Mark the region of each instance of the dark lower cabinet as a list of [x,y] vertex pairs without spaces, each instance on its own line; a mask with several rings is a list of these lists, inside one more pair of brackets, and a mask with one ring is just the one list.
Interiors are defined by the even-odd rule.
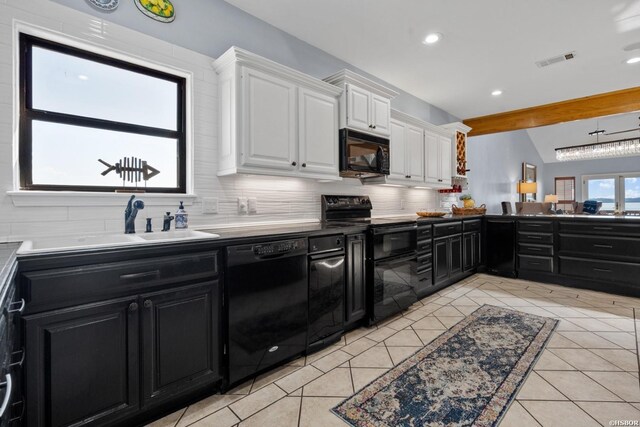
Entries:
[[149,404],[170,398],[185,391],[216,380],[218,376],[218,355],[216,349],[218,320],[214,317],[217,313],[216,282],[209,282],[192,286],[158,292],[141,296],[142,306],[141,325],[142,337],[143,387],[144,404]]
[[463,271],[466,272],[478,268],[481,262],[481,234],[477,232],[463,234]]
[[434,284],[437,286],[458,275],[463,272],[463,248],[462,235],[456,233],[456,235],[434,239],[433,249],[434,259]]
[[365,261],[366,234],[347,235],[347,252],[346,256],[347,264],[347,278],[345,282],[346,290],[346,304],[345,323],[347,327],[365,318],[366,312]]
[[31,315],[24,318],[26,342],[26,426],[66,426],[79,424],[110,425],[126,419],[140,411],[213,383],[220,378],[218,342],[218,281],[211,281],[198,284],[178,287],[132,297]]
[[30,426],[64,426],[91,422],[96,424],[107,425],[139,410],[139,307],[137,298],[126,298],[24,317],[26,339],[25,346],[26,353],[25,370],[27,374],[26,393],[26,424]]

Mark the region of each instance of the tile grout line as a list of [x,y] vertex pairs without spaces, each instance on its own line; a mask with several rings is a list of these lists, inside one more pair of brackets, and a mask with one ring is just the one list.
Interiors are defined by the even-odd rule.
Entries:
[[636,355],[639,377],[638,376],[639,387],[640,385],[640,336],[638,335],[639,331],[638,332],[637,324],[639,320],[636,316],[637,312],[635,308],[632,308],[634,321],[635,340],[636,342]]

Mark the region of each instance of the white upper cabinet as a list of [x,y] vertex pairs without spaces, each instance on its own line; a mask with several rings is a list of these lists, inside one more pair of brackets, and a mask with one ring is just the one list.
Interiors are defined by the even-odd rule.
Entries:
[[[383,179],[375,179],[371,182],[378,183],[385,183],[405,185],[410,186],[424,184],[424,136],[423,128],[413,123],[419,123],[418,120],[394,110],[392,114],[394,117],[390,119],[390,128],[391,132],[390,143],[390,174]],[[409,123],[401,120],[412,121]]]
[[391,134],[389,152],[389,167],[390,173],[388,178],[392,180],[404,180],[406,175],[406,125],[402,122],[392,119],[390,123],[391,130]]
[[303,174],[320,174],[339,175],[338,108],[338,100],[334,97],[304,88],[299,88],[299,97],[299,171]]
[[452,165],[451,158],[451,141],[446,130],[434,126],[429,129],[425,129],[425,153],[424,157],[425,171],[424,181],[426,185],[432,188],[449,188],[452,184],[452,178],[451,169]]
[[339,173],[339,155],[338,98],[342,93],[341,89],[297,71],[238,48],[232,47],[213,63],[218,76],[219,120],[219,162],[218,175],[228,175],[242,173],[340,180]]
[[297,150],[298,146],[296,131],[296,85],[286,80],[246,67],[242,67],[242,136],[241,166],[265,167],[270,169],[292,171],[296,168]]
[[347,115],[347,127],[359,130],[370,131],[371,129],[371,94],[368,92],[352,85],[347,85],[347,102],[346,102],[348,110]]
[[424,181],[424,135],[423,137],[424,132],[422,128],[416,127],[411,125],[407,125],[406,156],[406,169],[408,180],[420,183]]
[[390,115],[391,107],[389,98],[384,97],[371,93],[371,124],[373,132],[383,135],[390,135]]
[[349,128],[388,138],[391,134],[390,111],[391,113],[390,102],[398,93],[348,70],[343,70],[325,79],[326,82],[336,85],[344,90],[340,100],[340,128]]

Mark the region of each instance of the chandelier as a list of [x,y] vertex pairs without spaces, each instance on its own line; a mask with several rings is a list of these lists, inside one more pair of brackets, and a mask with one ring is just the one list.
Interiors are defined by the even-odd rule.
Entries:
[[631,138],[581,145],[557,148],[555,149],[557,161],[587,160],[591,159],[636,156],[640,155],[640,137]]

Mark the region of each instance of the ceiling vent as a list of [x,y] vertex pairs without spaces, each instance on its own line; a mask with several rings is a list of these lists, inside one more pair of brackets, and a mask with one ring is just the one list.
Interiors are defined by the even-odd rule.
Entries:
[[570,52],[561,55],[549,58],[539,61],[536,62],[536,65],[540,68],[544,67],[558,63],[567,61],[575,58],[575,52]]

